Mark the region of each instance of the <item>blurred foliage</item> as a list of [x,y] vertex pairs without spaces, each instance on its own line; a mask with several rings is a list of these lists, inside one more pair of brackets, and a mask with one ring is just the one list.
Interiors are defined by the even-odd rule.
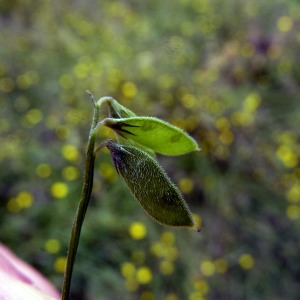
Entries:
[[[117,176],[107,151],[102,153],[97,160],[94,191],[82,233],[72,286],[73,299],[124,299],[166,299],[296,299],[299,295],[300,269],[300,169],[299,165],[300,91],[300,4],[292,0],[256,1],[187,0],[171,1],[104,1],[1,0],[0,5],[0,104],[1,177],[0,184],[0,240],[41,271],[60,289],[70,230],[81,190],[84,155],[93,106],[84,91],[88,89],[98,97],[109,95],[138,114],[158,116],[186,130],[199,142],[204,152],[173,158],[158,157],[172,179],[177,182],[203,229],[200,234],[184,229],[173,229],[160,226],[146,215]],[[112,135],[103,129],[99,134],[99,142]]]

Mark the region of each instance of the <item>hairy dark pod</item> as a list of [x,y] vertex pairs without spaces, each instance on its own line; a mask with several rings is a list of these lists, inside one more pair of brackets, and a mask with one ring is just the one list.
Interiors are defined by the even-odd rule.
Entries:
[[118,173],[123,179],[134,196],[139,202],[146,212],[157,221],[165,225],[184,227],[195,227],[194,220],[178,188],[172,182],[161,167],[156,160],[145,152],[135,147],[126,145],[120,145],[109,139],[106,144],[112,156],[114,165]]

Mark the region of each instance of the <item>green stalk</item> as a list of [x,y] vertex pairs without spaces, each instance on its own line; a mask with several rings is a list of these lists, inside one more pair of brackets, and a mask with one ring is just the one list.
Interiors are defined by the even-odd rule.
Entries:
[[93,186],[94,166],[96,156],[94,150],[96,135],[96,129],[99,121],[100,111],[100,107],[103,102],[107,101],[108,97],[100,98],[96,104],[91,93],[87,91],[93,101],[94,105],[94,109],[92,122],[89,135],[86,157],[84,173],[84,180],[81,197],[77,210],[73,224],[71,234],[68,251],[64,276],[64,280],[62,290],[62,300],[68,300],[70,292],[71,281],[74,264],[79,242],[81,230],[84,219],[91,195]]

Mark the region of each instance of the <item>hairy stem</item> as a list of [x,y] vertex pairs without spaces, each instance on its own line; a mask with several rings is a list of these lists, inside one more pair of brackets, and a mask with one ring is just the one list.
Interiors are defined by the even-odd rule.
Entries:
[[72,274],[76,255],[78,247],[81,230],[84,219],[91,195],[93,184],[94,168],[95,158],[96,156],[94,150],[96,135],[96,128],[99,121],[100,111],[100,107],[103,102],[107,101],[108,97],[102,97],[96,104],[91,93],[88,92],[94,103],[94,112],[88,142],[84,172],[84,180],[81,197],[77,210],[73,224],[71,234],[68,251],[65,271],[64,276],[64,280],[62,290],[62,300],[68,300],[69,298],[71,282]]

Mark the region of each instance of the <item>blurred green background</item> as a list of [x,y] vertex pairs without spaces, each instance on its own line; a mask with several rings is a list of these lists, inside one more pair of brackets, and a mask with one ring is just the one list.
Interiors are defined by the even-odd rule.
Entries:
[[[101,152],[97,160],[93,195],[83,228],[72,284],[72,299],[162,299],[166,300],[239,299],[297,299],[300,293],[300,169],[299,165],[300,91],[300,3],[294,0],[255,1],[191,0],[167,1],[101,1],[1,0],[0,5],[0,163],[0,241],[43,273],[60,289],[71,227],[81,192],[85,150],[92,113],[92,104],[85,90],[90,90],[97,99],[108,94],[138,114],[160,117],[188,131],[199,143],[203,151],[179,157],[158,157],[168,174],[179,186],[202,229],[201,233],[186,229],[175,229],[157,225],[139,206],[115,172],[108,151]],[[113,137],[108,130],[100,130],[98,141]]]

